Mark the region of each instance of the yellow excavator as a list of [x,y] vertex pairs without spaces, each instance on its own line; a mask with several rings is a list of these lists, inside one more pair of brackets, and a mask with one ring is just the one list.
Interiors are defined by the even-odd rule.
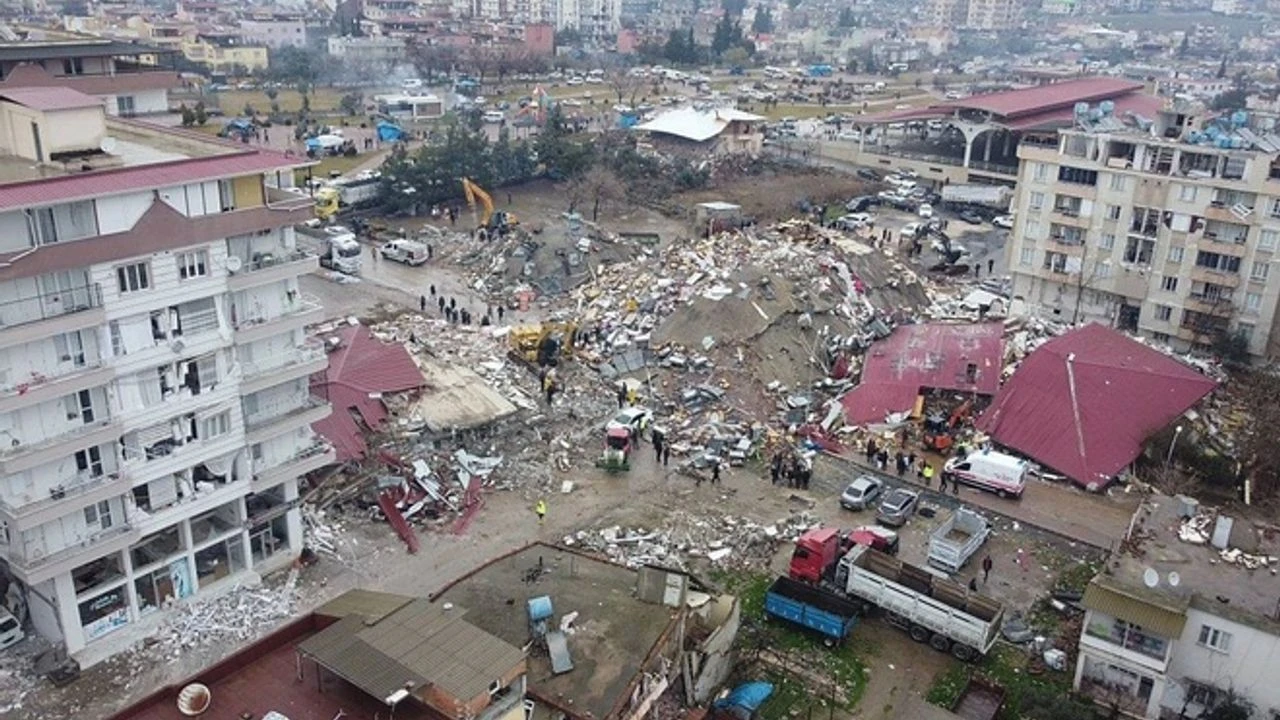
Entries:
[[571,355],[574,349],[574,340],[578,327],[577,323],[570,321],[556,322],[550,321],[537,324],[516,326],[509,331],[508,338],[510,348],[509,355],[512,359],[535,371],[545,368],[558,366],[560,360]]
[[461,180],[467,202],[475,215],[477,200],[483,208],[483,216],[477,219],[477,229],[503,234],[519,225],[516,215],[507,211],[495,210],[491,195],[470,179],[465,177]]

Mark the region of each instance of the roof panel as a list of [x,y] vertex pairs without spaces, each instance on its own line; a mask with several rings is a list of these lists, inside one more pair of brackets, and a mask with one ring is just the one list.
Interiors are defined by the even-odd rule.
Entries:
[[52,86],[50,87],[37,87],[15,88],[0,90],[0,97],[32,109],[46,112],[51,111],[92,107],[103,107],[103,100],[69,88]]
[[117,41],[87,41],[80,42],[50,43],[46,44],[34,43],[7,44],[0,46],[0,62],[8,62],[35,61],[61,58],[153,55],[163,55],[175,52],[171,50],[129,42]]

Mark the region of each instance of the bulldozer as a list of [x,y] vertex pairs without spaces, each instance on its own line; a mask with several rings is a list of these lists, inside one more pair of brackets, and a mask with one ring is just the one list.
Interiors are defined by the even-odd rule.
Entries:
[[495,210],[491,195],[478,185],[468,178],[463,177],[461,181],[466,199],[474,214],[478,201],[482,209],[483,214],[478,217],[476,222],[477,230],[503,235],[519,226],[519,222],[514,213],[499,210]]
[[606,430],[605,441],[601,456],[596,460],[596,466],[609,472],[615,472],[630,471],[630,456],[633,448],[630,430],[624,427],[613,427]]
[[535,371],[544,368],[555,368],[562,358],[572,355],[574,348],[574,338],[578,327],[576,323],[571,321],[549,322],[513,327],[508,334],[509,356],[514,360]]

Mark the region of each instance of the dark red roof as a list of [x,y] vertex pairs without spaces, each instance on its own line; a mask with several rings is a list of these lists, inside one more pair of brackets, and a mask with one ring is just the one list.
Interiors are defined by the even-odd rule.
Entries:
[[336,447],[336,460],[342,462],[363,457],[367,449],[361,424],[370,429],[377,429],[388,415],[379,395],[407,391],[423,387],[425,383],[422,373],[402,344],[385,344],[374,337],[365,326],[346,326],[335,333],[341,340],[341,346],[329,354],[329,364],[324,380],[313,381],[313,390],[330,401],[334,412],[328,417],[313,424],[313,429]]
[[[1116,101],[1117,111],[1152,112],[1160,105],[1156,98],[1140,93],[1144,87],[1142,83],[1118,79],[1093,77],[1048,84],[1034,87],[972,96],[931,105],[927,107],[885,112],[859,117],[858,123],[874,124],[909,121],[950,116],[957,110],[980,110],[989,112],[998,117],[1000,122],[1014,129],[1029,129],[1042,123],[1028,123],[1024,116],[1045,116],[1062,117],[1068,124],[1073,118],[1074,106],[1081,102],[1093,104],[1105,100]],[[1122,103],[1134,102],[1131,98],[1144,98],[1138,107],[1121,107]]]
[[1104,326],[1093,323],[1049,341],[1026,358],[977,422],[978,428],[989,434],[996,442],[1024,454],[1084,486],[1105,487],[1117,473],[1137,457],[1146,438],[1164,428],[1216,387],[1216,382],[1180,362]]
[[0,97],[13,102],[38,111],[52,111],[103,106],[103,100],[66,87],[27,87],[7,89],[0,92]]
[[[1075,122],[1074,106],[1043,111],[1029,115],[1025,115],[1000,123],[1010,130],[1054,129],[1071,126]],[[1139,93],[1128,94],[1113,98],[1115,116],[1121,117],[1127,112],[1152,118],[1163,106],[1164,100],[1158,97]]]
[[[857,425],[883,422],[887,413],[910,410],[923,387],[993,395],[997,392],[1003,363],[1003,326],[999,323],[976,324],[927,324],[898,326],[889,337],[874,344],[866,355],[859,384],[841,399],[847,422]],[[969,375],[970,364],[974,374]]]

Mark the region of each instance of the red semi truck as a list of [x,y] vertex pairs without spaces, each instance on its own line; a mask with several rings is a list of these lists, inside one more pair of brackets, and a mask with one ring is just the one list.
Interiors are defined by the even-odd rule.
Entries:
[[836,565],[842,556],[855,545],[870,547],[891,555],[896,555],[899,543],[897,532],[878,526],[860,526],[849,530],[834,528],[817,528],[806,532],[798,538],[790,563],[788,575],[792,579],[815,585],[833,576]]

